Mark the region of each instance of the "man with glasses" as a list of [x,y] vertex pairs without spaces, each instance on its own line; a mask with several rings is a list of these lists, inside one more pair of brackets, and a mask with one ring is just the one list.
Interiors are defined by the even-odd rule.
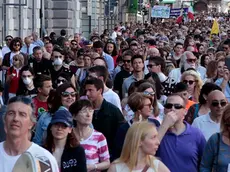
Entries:
[[200,76],[203,81],[206,77],[206,68],[203,67],[198,64],[196,56],[191,52],[187,51],[185,51],[183,55],[180,63],[181,64],[180,66],[182,67],[174,69],[170,72],[168,76],[172,79],[173,79],[177,82],[180,82],[181,76],[183,72],[190,68],[192,68],[196,70]]
[[131,50],[127,50],[123,53],[122,57],[123,63],[122,68],[120,72],[116,74],[116,76],[114,80],[114,91],[117,92],[120,98],[121,100],[122,98],[122,85],[124,80],[130,76],[131,76],[133,68],[132,67],[131,63],[131,59],[133,55],[133,52]]
[[210,109],[210,113],[206,115],[201,116],[197,118],[193,121],[192,126],[196,127],[197,128],[202,132],[205,137],[206,140],[208,140],[214,133],[219,132],[220,132],[220,122],[222,115],[223,111],[225,107],[228,103],[225,96],[222,91],[216,90],[215,90],[208,94],[208,96],[207,101]]
[[4,116],[3,115],[4,126],[6,133],[6,140],[0,143],[0,172],[7,172],[12,171],[16,162],[19,158],[24,152],[28,152],[35,158],[45,163],[45,164],[50,163],[52,168],[51,171],[55,172],[59,171],[57,163],[54,157],[48,151],[34,143],[29,140],[30,134],[31,136],[31,131],[34,126],[36,122],[36,118],[33,112],[33,105],[31,99],[22,96],[18,96],[10,99],[8,103],[6,112]]
[[11,35],[7,35],[5,38],[6,46],[5,45],[2,49],[2,57],[6,56],[4,55],[10,52],[11,51],[9,47],[10,47],[10,42],[12,41],[13,37]]
[[222,48],[223,50],[226,54],[226,56],[229,56],[230,54],[230,39],[227,39],[223,44]]
[[[165,117],[169,115],[175,114],[177,116],[177,120],[175,121],[174,125],[170,127],[162,139],[156,155],[160,158],[163,163],[168,167],[170,171],[174,172],[179,171],[193,172],[198,170],[204,147],[206,143],[205,139],[203,135],[197,128],[193,127],[183,120],[187,112],[185,108],[185,104],[184,99],[180,96],[175,94],[171,94],[168,98],[165,105],[164,104],[165,110]],[[164,128],[163,124],[160,126]]]

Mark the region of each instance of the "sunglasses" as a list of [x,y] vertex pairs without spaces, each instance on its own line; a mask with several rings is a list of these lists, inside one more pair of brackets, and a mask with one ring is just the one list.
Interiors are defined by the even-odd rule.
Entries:
[[14,46],[20,47],[20,44],[14,44]]
[[181,109],[185,107],[179,104],[166,103],[164,106],[166,109],[172,109],[173,106],[175,109]]
[[132,61],[130,60],[123,60],[124,63],[130,63]]
[[77,93],[75,92],[65,92],[67,91],[61,93],[63,97],[69,97],[69,94],[71,97],[75,97]]
[[158,66],[155,64],[148,64],[147,66],[148,68],[152,68],[154,66]]
[[187,62],[190,63],[195,63],[197,59],[187,59]]
[[143,94],[148,96],[152,96],[152,98],[155,94],[155,92],[152,92],[144,91]]
[[183,80],[183,83],[191,85],[196,81],[190,80]]
[[222,108],[223,107],[227,105],[227,102],[225,101],[212,101],[211,105],[214,107],[218,107],[220,104]]

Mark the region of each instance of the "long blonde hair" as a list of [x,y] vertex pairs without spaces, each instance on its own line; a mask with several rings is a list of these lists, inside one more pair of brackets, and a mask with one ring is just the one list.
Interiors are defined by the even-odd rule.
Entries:
[[191,96],[193,96],[195,101],[198,102],[199,100],[200,91],[203,85],[203,83],[199,75],[196,71],[192,70],[187,70],[189,71],[185,71],[182,75],[181,78],[181,82],[184,82],[182,81],[186,78],[185,77],[189,75],[194,77],[196,82],[196,84],[194,90],[194,95]]
[[[123,147],[120,158],[113,163],[125,163],[131,171],[137,166],[138,160],[138,152],[140,148],[140,144],[142,140],[143,141],[148,133],[149,133],[151,129],[155,128],[154,124],[153,124],[146,121],[142,122],[137,122],[131,125],[126,135]],[[145,161],[146,159],[146,164],[150,166],[151,168],[155,168],[153,162],[153,161],[155,158],[154,156],[150,155],[146,155]]]

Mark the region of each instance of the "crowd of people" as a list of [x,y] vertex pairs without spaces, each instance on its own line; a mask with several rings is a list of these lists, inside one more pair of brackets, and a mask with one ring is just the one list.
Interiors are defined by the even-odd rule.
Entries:
[[95,29],[91,34],[89,39],[84,38],[81,34],[77,33],[72,37],[67,35],[66,31],[62,29],[58,38],[54,32],[40,39],[37,33],[33,33],[23,39],[9,35],[5,37],[5,43],[0,52],[0,63],[3,75],[0,90],[0,161],[0,172],[14,172],[16,162],[24,152],[30,152],[34,158],[50,163],[53,172],[87,172],[97,171],[120,172],[197,172],[226,172],[230,171],[230,107],[228,103],[230,99],[230,34],[229,21],[222,17],[217,19],[219,23],[219,34],[211,33],[212,19],[197,16],[194,21],[188,21],[177,25],[175,19],[161,20],[156,20],[151,24],[138,22],[134,23],[130,22],[117,24],[111,34],[107,29],[100,35]]

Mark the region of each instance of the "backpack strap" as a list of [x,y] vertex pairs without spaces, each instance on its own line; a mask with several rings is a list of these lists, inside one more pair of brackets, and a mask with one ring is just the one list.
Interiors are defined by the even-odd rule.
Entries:
[[195,110],[193,118],[194,119],[198,117],[199,108],[199,104],[195,104]]

